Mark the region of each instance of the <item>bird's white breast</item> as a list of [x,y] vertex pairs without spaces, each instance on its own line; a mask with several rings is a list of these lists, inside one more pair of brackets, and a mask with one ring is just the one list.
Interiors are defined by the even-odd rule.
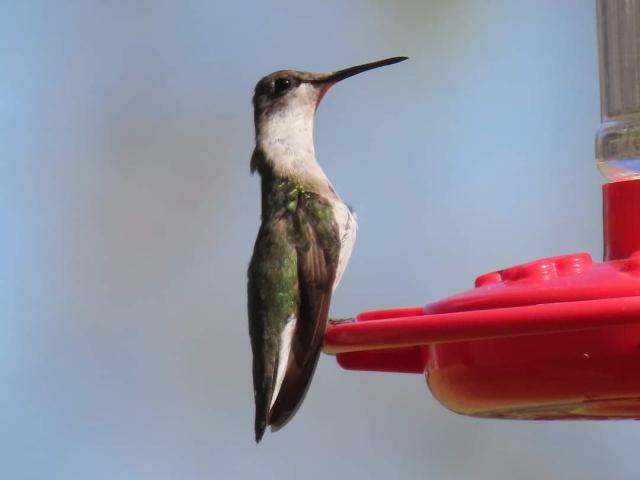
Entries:
[[355,216],[347,205],[340,200],[335,202],[333,207],[334,211],[334,216],[339,228],[340,244],[340,250],[333,290],[335,290],[339,283],[345,270],[352,253],[356,238],[357,228],[357,224]]

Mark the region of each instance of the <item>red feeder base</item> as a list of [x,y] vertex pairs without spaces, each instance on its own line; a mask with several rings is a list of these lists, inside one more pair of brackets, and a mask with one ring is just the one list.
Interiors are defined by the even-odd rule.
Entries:
[[[367,312],[358,315],[356,322],[330,325],[325,335],[325,351],[336,354],[340,365],[348,369],[424,373],[432,393],[444,406],[458,413],[483,417],[525,419],[595,419],[640,418],[640,254],[629,254],[640,247],[640,228],[634,228],[640,215],[640,180],[605,185],[605,250],[610,261],[594,264],[588,254],[582,253],[544,259],[486,274],[476,278],[476,288],[420,308],[413,308]],[[633,216],[634,220],[624,223],[621,212]]]

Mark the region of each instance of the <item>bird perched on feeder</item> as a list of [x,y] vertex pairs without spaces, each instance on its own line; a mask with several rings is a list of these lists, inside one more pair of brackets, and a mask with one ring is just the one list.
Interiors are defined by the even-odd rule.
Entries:
[[261,439],[268,424],[273,431],[280,428],[293,416],[303,400],[316,366],[323,340],[331,297],[342,276],[352,251],[356,236],[356,222],[351,210],[341,199],[316,160],[313,139],[313,126],[316,109],[327,90],[337,82],[362,72],[402,61],[407,57],[396,57],[327,73],[312,73],[288,70],[274,72],[257,82],[253,99],[256,145],[251,160],[251,171],[260,173],[262,196],[262,220],[248,272],[248,314],[252,349],[255,405],[255,442]]

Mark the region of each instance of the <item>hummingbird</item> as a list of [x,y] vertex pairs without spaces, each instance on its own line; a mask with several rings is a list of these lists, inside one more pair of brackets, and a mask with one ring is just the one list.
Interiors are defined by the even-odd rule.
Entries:
[[268,425],[275,432],[286,424],[296,412],[305,397],[318,360],[328,319],[331,296],[341,279],[355,243],[357,226],[354,213],[338,194],[316,160],[313,137],[314,118],[318,105],[329,88],[339,81],[368,70],[403,61],[408,57],[395,57],[327,73],[313,73],[291,70],[282,70],[267,75],[257,83],[253,99],[256,145],[250,161],[251,173],[258,172],[261,178],[261,224],[248,270],[248,312],[253,361],[253,375],[255,406],[255,440],[259,443]]

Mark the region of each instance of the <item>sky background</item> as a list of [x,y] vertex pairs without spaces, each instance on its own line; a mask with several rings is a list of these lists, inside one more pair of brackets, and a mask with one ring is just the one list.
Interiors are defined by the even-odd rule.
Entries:
[[246,269],[259,223],[259,179],[248,174],[253,143],[252,90],[259,77],[281,68],[327,71],[391,56],[408,55],[412,60],[349,79],[328,92],[316,116],[316,153],[340,194],[358,211],[360,228],[354,256],[331,305],[333,317],[349,317],[362,310],[424,304],[471,287],[476,275],[543,256],[582,251],[601,257],[601,182],[593,158],[593,136],[600,122],[594,2],[585,0],[351,1],[121,2],[0,1],[0,420],[0,477],[15,479],[293,479],[302,478],[567,479],[638,478],[639,426],[631,422],[552,423],[480,420],[454,415],[431,398],[422,376],[342,371],[331,356],[323,356],[305,403],[289,426],[255,446],[252,436],[253,406],[245,299]]

